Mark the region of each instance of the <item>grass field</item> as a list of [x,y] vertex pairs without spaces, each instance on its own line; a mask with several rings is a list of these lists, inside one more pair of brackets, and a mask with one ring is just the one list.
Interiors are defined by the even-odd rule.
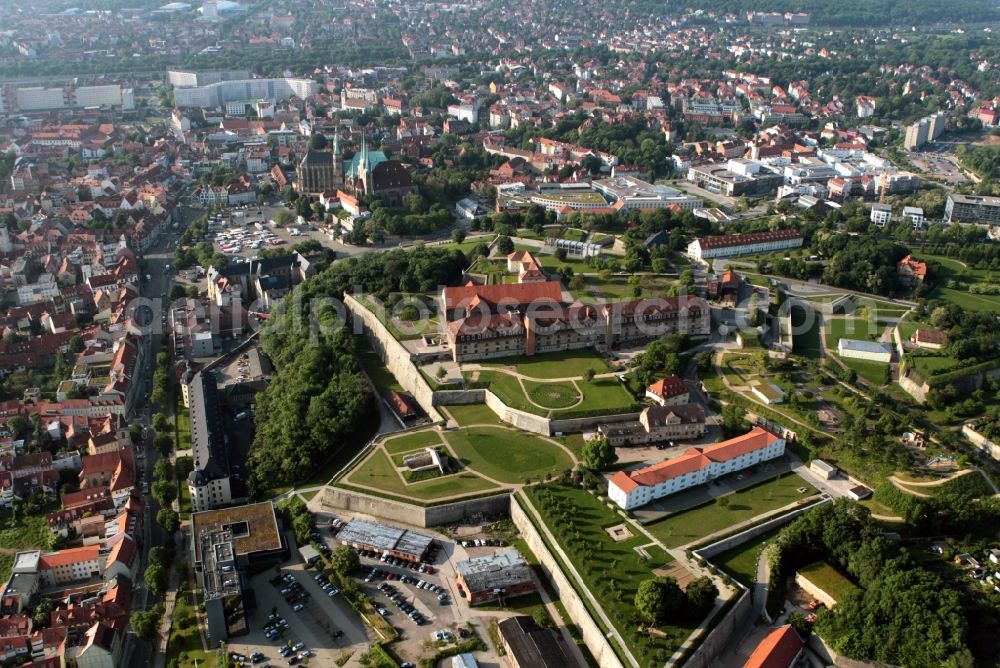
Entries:
[[539,354],[529,357],[519,357],[490,360],[481,362],[482,366],[495,366],[512,367],[518,372],[528,377],[543,380],[547,380],[559,378],[579,378],[589,369],[593,369],[597,373],[603,373],[611,370],[606,361],[591,349],[582,349],[569,351]]
[[0,553],[0,580],[6,582],[10,577],[14,560],[14,555],[12,554]]
[[[928,255],[920,255],[918,259],[938,262],[940,276],[937,287],[930,296],[936,298],[940,298],[973,311],[986,312],[1000,312],[1000,295],[977,295],[969,293],[964,287],[960,289],[947,287],[947,280],[959,280],[965,283],[987,282],[987,271],[964,266],[960,261],[948,257]],[[996,278],[989,282],[997,282]]]
[[[438,322],[435,316],[435,310],[433,304],[428,305],[429,298],[420,294],[405,294],[401,293],[403,298],[393,307],[389,307],[377,300],[373,295],[368,294],[360,296],[358,301],[374,314],[377,319],[387,328],[392,336],[400,341],[418,339],[423,335],[437,331]],[[406,314],[404,310],[408,305],[418,309],[424,307],[427,318],[417,318],[411,321],[400,317]]]
[[[669,563],[670,559],[665,553],[657,551],[654,560],[645,562],[633,548],[649,541],[639,534],[630,539],[615,543],[604,529],[620,523],[623,519],[587,492],[578,488],[553,484],[525,488],[527,493],[574,566],[604,608],[608,616],[627,642],[632,641],[632,651],[641,657],[636,636],[629,627],[629,621],[634,615],[633,602],[637,588],[642,581],[652,577],[652,571]],[[652,648],[669,652],[676,648],[700,620],[693,619],[659,627],[668,637],[661,639],[653,638]],[[653,661],[651,655],[643,665],[664,664],[666,659]],[[558,508],[572,508],[572,513],[568,515]]]
[[805,577],[819,588],[831,596],[838,602],[842,601],[852,594],[861,590],[830,565],[824,562],[817,562],[798,570]]
[[573,459],[559,447],[528,433],[502,428],[474,427],[456,431],[446,432],[444,436],[462,463],[468,467],[500,482],[516,484],[521,483],[527,478],[534,480],[542,479],[546,474],[557,475],[573,467]]
[[587,275],[583,289],[574,293],[577,298],[586,303],[598,303],[608,301],[624,301],[663,296],[676,281],[672,279],[661,276],[638,274],[639,297],[635,296],[634,286],[630,284],[628,278],[615,276],[605,280],[595,275]]
[[393,374],[388,370],[378,355],[370,346],[366,338],[362,337],[359,343],[359,360],[380,394],[384,394],[391,390],[399,392],[404,391]]
[[933,376],[953,369],[959,365],[958,360],[944,355],[912,355],[910,359],[915,369],[925,378],[930,378]]
[[479,404],[457,405],[451,405],[444,408],[460,426],[480,424],[500,424],[502,423],[498,416],[488,407],[484,404],[480,403]]
[[494,484],[470,472],[465,472],[409,484],[405,483],[386,454],[380,450],[374,450],[365,460],[348,474],[342,481],[363,490],[374,490],[397,496],[414,498],[421,501],[433,501],[443,497],[481,492],[496,488]]
[[8,509],[0,509],[0,546],[15,550],[38,549],[46,551],[52,548],[52,534],[49,528],[47,514],[58,509],[58,505],[51,503],[37,514],[27,514],[22,511],[17,513],[16,518]]
[[875,385],[880,386],[886,383],[886,372],[888,364],[878,362],[841,357],[841,359],[847,367],[853,370],[862,378]]
[[756,582],[756,573],[758,557],[768,542],[780,532],[780,528],[765,533],[737,547],[720,554],[710,560],[714,564],[745,586],[750,587]]
[[434,430],[411,433],[406,435],[388,439],[385,443],[385,448],[388,453],[395,454],[406,452],[441,444],[441,440],[439,434]]
[[826,345],[831,349],[836,349],[838,343],[841,338],[876,341],[881,335],[885,326],[865,319],[836,317],[832,318],[828,317],[825,321],[826,331]]
[[572,383],[566,382],[557,382],[541,383],[530,381],[524,381],[524,387],[530,399],[537,404],[552,409],[568,408],[580,401],[582,397],[580,393]]
[[[645,527],[669,548],[681,546],[781,507],[800,500],[816,493],[815,488],[794,473],[789,473],[723,497],[728,500],[721,504],[717,498],[704,505],[669,516]],[[796,490],[801,487],[806,487],[806,493],[800,493]]]
[[[561,410],[619,412],[629,408],[635,401],[617,377],[601,378],[587,382],[581,379],[574,383],[567,381],[549,383],[527,380],[521,381],[517,378],[501,371],[474,371],[465,373],[471,382],[489,383],[489,389],[508,406],[538,415],[556,417]],[[582,401],[577,402],[582,392]],[[534,403],[528,399],[529,393]]]
[[177,665],[180,668],[191,668],[212,665],[217,652],[205,652],[198,629],[192,592],[185,592],[177,597],[172,616],[171,625],[167,648],[167,665]]
[[[792,329],[797,332],[793,336],[793,349],[796,354],[811,358],[820,358],[822,353],[821,348],[820,325],[818,314],[809,314],[803,306],[793,306],[790,310]],[[812,324],[807,330],[799,332],[797,331],[807,322]]]

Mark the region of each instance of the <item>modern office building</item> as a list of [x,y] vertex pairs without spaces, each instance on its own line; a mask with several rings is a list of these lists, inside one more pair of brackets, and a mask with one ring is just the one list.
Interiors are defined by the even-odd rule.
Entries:
[[688,170],[687,180],[711,192],[730,197],[747,196],[751,197],[773,195],[782,184],[784,177],[780,174],[772,171],[759,162],[745,159],[732,159],[727,162],[693,166]]
[[249,611],[256,600],[247,594],[249,573],[286,560],[289,553],[282,528],[272,503],[266,502],[192,513],[191,558],[195,571],[201,575],[209,640],[213,647],[230,638],[249,633]]
[[699,198],[666,186],[655,185],[631,176],[614,176],[609,178],[599,179],[592,182],[592,188],[603,195],[613,205],[617,205],[624,211],[635,209],[644,210],[667,208],[675,205],[684,210],[694,210],[703,207],[703,201]]
[[433,538],[427,535],[379,523],[355,519],[347,523],[337,534],[336,539],[338,543],[418,563],[424,560],[433,542]]

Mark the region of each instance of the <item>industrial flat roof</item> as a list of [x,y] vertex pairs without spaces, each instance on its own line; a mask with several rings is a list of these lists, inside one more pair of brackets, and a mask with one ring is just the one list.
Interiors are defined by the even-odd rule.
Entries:
[[347,523],[337,535],[337,540],[341,542],[366,546],[372,549],[384,552],[389,551],[401,552],[419,557],[423,555],[432,542],[433,538],[429,536],[415,532],[365,520],[354,519]]

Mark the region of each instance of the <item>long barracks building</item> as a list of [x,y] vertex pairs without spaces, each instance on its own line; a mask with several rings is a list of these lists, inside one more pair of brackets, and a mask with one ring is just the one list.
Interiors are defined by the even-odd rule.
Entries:
[[667,297],[594,305],[564,302],[560,283],[553,281],[531,283],[490,285],[469,284],[465,286],[444,288],[441,295],[441,307],[447,318],[447,341],[455,362],[520,355],[529,356],[541,353],[593,347],[609,347],[655,339],[665,334],[677,332],[694,336],[707,335],[710,329],[710,307],[704,299],[694,296]]

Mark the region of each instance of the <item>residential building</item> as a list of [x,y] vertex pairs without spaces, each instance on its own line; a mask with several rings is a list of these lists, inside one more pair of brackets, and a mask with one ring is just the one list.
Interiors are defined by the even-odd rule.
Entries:
[[953,193],[948,196],[945,206],[944,223],[955,223],[962,222],[992,225],[1000,225],[1000,197],[964,195]]
[[684,379],[675,374],[659,380],[654,383],[647,388],[645,396],[662,406],[667,406],[685,404],[689,403],[690,399],[689,389]]
[[790,229],[785,229],[765,232],[697,238],[688,245],[687,255],[693,259],[699,260],[748,254],[767,253],[783,250],[802,247],[804,240],[802,235],[798,230]]
[[517,550],[512,549],[491,555],[483,556],[456,563],[456,581],[460,590],[464,590],[470,605],[531,593],[535,591],[535,584],[531,568]]
[[624,509],[632,509],[669,495],[783,455],[785,450],[785,439],[758,426],[748,433],[710,446],[688,448],[683,454],[652,466],[627,472],[621,471],[610,478],[608,497]]
[[927,263],[917,260],[912,255],[908,255],[897,264],[897,273],[902,281],[915,285],[926,278],[928,271],[928,267]]
[[651,406],[643,409],[637,421],[606,423],[598,424],[597,433],[615,447],[640,445],[651,443],[665,443],[671,441],[699,438],[705,434],[706,430],[704,407],[700,404],[691,403],[663,406]]
[[857,340],[842,338],[838,342],[837,352],[839,356],[846,358],[857,359],[876,362],[886,363],[890,363],[892,359],[892,348],[890,344],[863,340]]
[[506,657],[512,668],[575,668],[579,665],[560,634],[553,629],[539,627],[532,617],[519,615],[502,621],[498,627],[501,643],[506,653]]
[[947,333],[943,331],[935,329],[922,328],[917,330],[910,336],[910,342],[919,347],[934,350],[939,350],[943,348],[947,341]]
[[919,230],[923,229],[925,220],[923,209],[919,207],[906,206],[903,210],[903,218],[911,221],[914,230]]
[[791,668],[801,665],[800,661],[804,656],[804,643],[790,624],[786,624],[771,631],[760,641],[743,668]]
[[892,205],[877,203],[872,205],[872,208],[870,214],[870,221],[878,227],[883,228],[892,221]]
[[247,497],[246,481],[238,476],[234,477],[230,459],[229,440],[225,432],[224,418],[215,376],[211,373],[198,372],[189,385],[189,394],[192,452],[194,467],[188,477],[187,482],[193,512],[200,512],[232,504]]

